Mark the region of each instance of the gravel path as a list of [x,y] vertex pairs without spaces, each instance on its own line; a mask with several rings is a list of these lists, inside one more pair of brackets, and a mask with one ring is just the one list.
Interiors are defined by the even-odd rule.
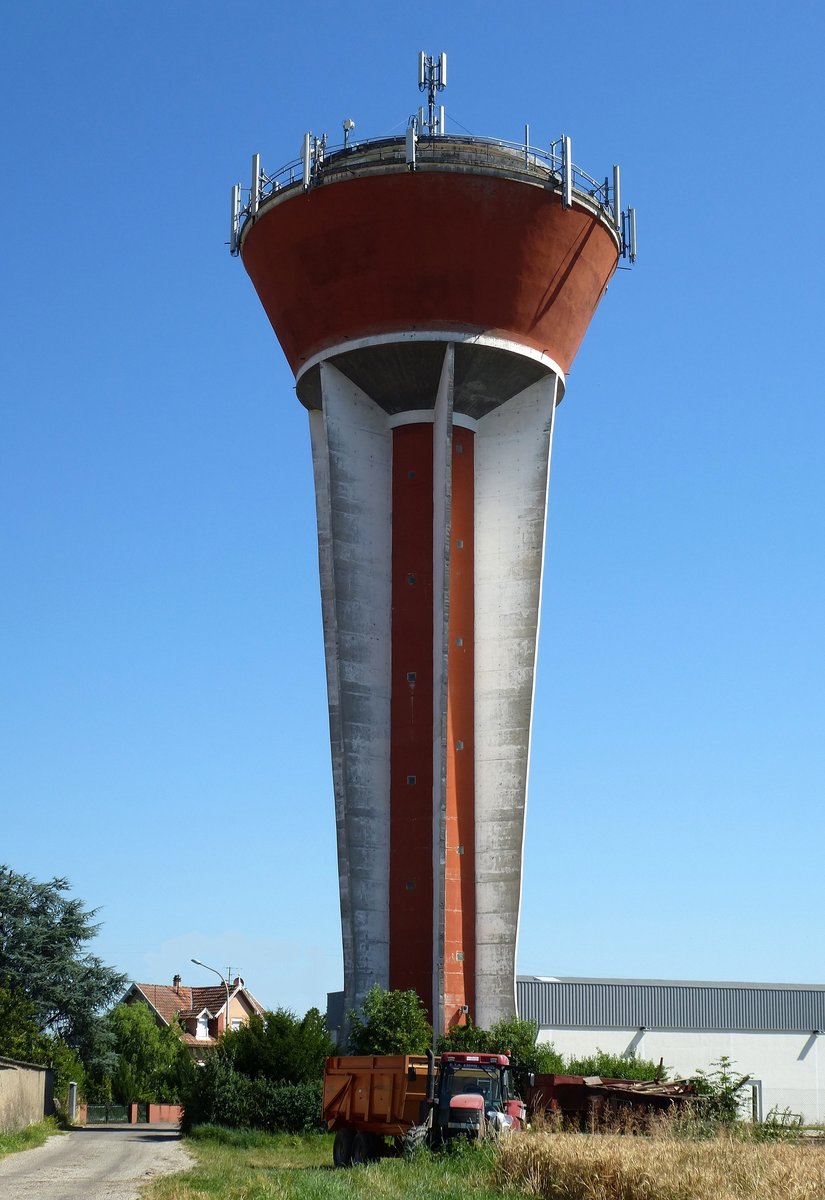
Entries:
[[61,1136],[52,1136],[43,1147],[10,1155],[0,1162],[0,1196],[23,1200],[137,1200],[140,1186],[154,1176],[186,1170],[192,1165],[192,1160],[183,1148],[176,1129],[141,1126],[119,1127],[90,1127]]

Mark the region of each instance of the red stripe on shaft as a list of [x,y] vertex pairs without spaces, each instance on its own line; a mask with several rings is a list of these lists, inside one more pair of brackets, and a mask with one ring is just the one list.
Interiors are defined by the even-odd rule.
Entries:
[[433,424],[399,426],[393,432],[392,507],[392,625],[389,934],[389,988],[416,991],[430,1011],[433,983]]
[[460,1007],[467,1004],[471,1017],[475,1014],[474,743],[474,433],[456,426],[453,435],[447,721],[447,769],[446,820],[444,1009],[441,1026],[449,1028],[460,1021]]

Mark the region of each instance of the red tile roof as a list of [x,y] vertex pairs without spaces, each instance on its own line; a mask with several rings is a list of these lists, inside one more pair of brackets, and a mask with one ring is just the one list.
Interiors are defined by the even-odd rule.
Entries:
[[[171,1024],[178,1018],[196,1017],[205,1010],[213,1017],[226,1008],[226,988],[219,985],[200,987],[175,986],[144,983],[134,983],[132,987],[138,990],[160,1016],[166,1024]],[[263,1012],[262,1005],[243,987],[230,986],[230,998],[241,992],[253,1012]]]

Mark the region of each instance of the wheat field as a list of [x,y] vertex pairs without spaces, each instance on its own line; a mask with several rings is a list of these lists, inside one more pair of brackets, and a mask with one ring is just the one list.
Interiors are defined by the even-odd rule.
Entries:
[[575,1134],[540,1132],[513,1138],[501,1145],[495,1167],[496,1182],[501,1188],[548,1200],[752,1200],[825,1200],[825,1149],[818,1145],[762,1144],[719,1138],[707,1141],[631,1137],[614,1135],[584,1136]]

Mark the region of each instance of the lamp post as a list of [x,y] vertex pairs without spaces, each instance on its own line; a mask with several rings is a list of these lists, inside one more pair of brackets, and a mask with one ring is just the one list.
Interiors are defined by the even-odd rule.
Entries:
[[228,976],[224,977],[222,973],[215,968],[208,965],[197,959],[191,958],[191,962],[217,975],[223,984],[226,992],[226,1009],[225,1026],[224,1033],[230,1030],[230,1020],[229,1001],[230,993]]

